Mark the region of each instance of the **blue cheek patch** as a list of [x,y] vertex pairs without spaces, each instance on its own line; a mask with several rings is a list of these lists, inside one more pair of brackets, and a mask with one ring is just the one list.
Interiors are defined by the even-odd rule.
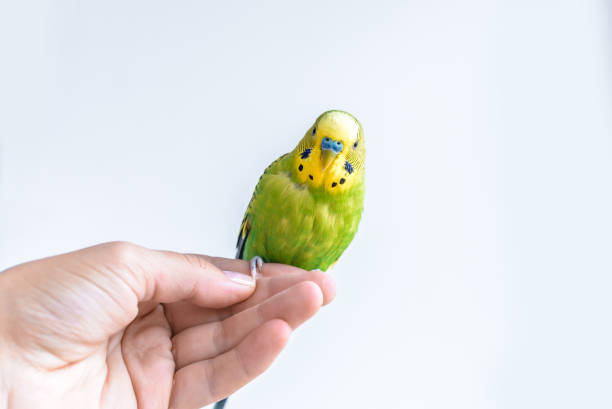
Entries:
[[345,161],[344,169],[350,174],[353,172],[353,166],[347,161]]
[[304,159],[308,158],[311,152],[311,148],[306,148],[301,154],[301,158]]

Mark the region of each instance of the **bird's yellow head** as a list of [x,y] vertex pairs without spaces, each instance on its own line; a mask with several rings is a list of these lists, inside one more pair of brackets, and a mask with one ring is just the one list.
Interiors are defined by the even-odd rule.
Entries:
[[293,159],[293,173],[299,182],[310,187],[320,188],[330,193],[340,193],[350,189],[353,184],[361,180],[364,172],[365,152],[363,129],[357,118],[345,111],[327,111],[320,115],[292,153]]
[[293,173],[299,182],[310,187],[320,188],[330,193],[340,193],[349,189],[363,178],[365,155],[364,137],[362,127],[358,120],[346,111],[331,110],[320,115],[291,154],[293,158]]

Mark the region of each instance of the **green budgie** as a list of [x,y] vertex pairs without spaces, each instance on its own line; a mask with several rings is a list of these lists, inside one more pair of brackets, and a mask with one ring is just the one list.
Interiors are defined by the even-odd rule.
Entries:
[[[332,110],[321,114],[293,151],[282,156],[268,166],[258,182],[240,227],[237,244],[237,258],[251,260],[251,272],[254,276],[264,261],[288,264],[308,270],[319,269],[325,271],[334,265],[352,240],[356,233],[363,209],[364,195],[364,173],[365,151],[363,129],[358,120],[347,112]],[[215,409],[223,409],[226,399],[215,404]]]

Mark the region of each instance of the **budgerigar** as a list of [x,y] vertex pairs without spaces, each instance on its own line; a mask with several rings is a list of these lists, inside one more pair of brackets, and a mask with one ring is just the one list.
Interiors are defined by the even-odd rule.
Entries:
[[[268,166],[258,182],[240,227],[237,244],[237,258],[251,260],[251,272],[254,276],[264,262],[275,262],[293,265],[308,270],[319,269],[325,271],[334,265],[352,240],[357,231],[363,209],[365,149],[363,129],[358,120],[347,112],[332,109],[319,116],[293,151],[282,156]],[[215,409],[223,409],[226,399],[215,404]]]

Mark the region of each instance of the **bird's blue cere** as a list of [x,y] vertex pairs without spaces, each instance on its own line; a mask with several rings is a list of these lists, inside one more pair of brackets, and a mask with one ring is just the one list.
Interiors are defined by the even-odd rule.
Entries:
[[337,154],[338,153],[342,151],[343,147],[343,143],[340,141],[332,140],[332,139],[328,137],[323,137],[321,143],[321,149],[324,150],[331,150]]
[[323,137],[321,143],[321,149],[324,150],[332,150],[332,140],[328,137]]
[[339,141],[333,141],[332,149],[335,153],[339,153],[342,151],[343,147],[343,143]]

